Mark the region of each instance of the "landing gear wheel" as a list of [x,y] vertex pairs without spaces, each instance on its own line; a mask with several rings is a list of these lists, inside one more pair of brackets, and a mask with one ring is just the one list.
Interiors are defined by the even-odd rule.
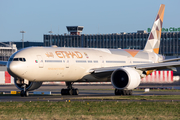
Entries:
[[28,97],[29,96],[29,92],[27,91],[23,91],[23,90],[20,92],[20,96],[23,97]]
[[126,92],[126,90],[122,90],[122,95],[127,95]]
[[25,97],[28,97],[29,96],[29,92],[27,91],[25,91],[24,94]]
[[24,97],[24,91],[23,90],[20,92],[20,96],[23,97]]
[[129,90],[129,95],[132,95],[132,90]]
[[116,89],[115,90],[115,95],[121,95],[121,94],[120,90]]
[[61,89],[61,95],[78,95],[79,94],[79,90],[77,89]]
[[61,94],[64,95],[65,93],[65,89],[61,89]]
[[74,89],[73,86],[72,88],[73,82],[66,82],[67,89],[61,89],[61,95],[78,95],[79,93],[78,89]]
[[79,90],[77,89],[73,89],[73,95],[78,95],[79,94]]
[[69,95],[69,93],[68,89],[61,89],[61,94],[64,95]]
[[123,90],[115,89],[115,95],[132,95],[132,90]]
[[129,90],[125,90],[125,95],[129,95]]
[[67,89],[68,91],[68,95],[73,95],[73,90],[71,89]]

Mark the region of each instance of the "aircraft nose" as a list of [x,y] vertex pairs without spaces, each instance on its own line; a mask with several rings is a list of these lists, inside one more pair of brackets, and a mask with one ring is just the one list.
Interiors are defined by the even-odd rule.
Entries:
[[14,77],[18,77],[17,76],[20,71],[20,67],[16,61],[16,63],[14,62],[10,62],[7,66],[7,70],[10,75]]

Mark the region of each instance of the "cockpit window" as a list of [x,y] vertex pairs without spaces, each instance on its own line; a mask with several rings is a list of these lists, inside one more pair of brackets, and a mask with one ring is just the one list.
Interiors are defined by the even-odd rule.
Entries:
[[19,61],[18,58],[14,58],[13,61]]
[[22,61],[22,58],[19,58],[19,61]]
[[14,58],[13,61],[20,61],[25,62],[27,60],[24,58]]
[[24,58],[22,58],[25,63],[26,59]]

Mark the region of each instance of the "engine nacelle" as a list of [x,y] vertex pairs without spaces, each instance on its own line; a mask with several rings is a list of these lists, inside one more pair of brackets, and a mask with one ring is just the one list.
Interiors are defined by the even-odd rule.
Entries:
[[139,86],[141,79],[139,73],[133,68],[127,67],[123,67],[125,68],[120,68],[114,71],[111,76],[111,82],[113,86],[117,89],[124,89],[131,90]]
[[[29,91],[37,89],[42,85],[42,82],[32,82],[30,80],[28,85],[26,85],[26,90]],[[14,79],[14,83],[19,90],[23,90],[24,88],[23,89],[23,85],[21,81],[22,80],[16,79]]]

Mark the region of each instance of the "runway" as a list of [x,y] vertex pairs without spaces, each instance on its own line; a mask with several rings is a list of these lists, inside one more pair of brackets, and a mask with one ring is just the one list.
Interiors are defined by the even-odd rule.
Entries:
[[[51,91],[52,93],[52,95],[32,95],[32,92],[30,92],[30,96],[28,97],[20,97],[20,95],[1,95],[0,98],[0,102],[4,102],[23,101],[28,101],[26,102],[33,101],[67,101],[68,103],[69,99],[71,101],[101,101],[102,99],[105,101],[135,101],[137,100],[119,99],[108,99],[106,98],[116,97],[114,94],[114,90],[112,86],[113,85],[74,85],[74,87],[79,89],[79,95],[68,96],[62,96],[60,92],[61,89],[67,87],[64,85],[43,85],[37,90],[35,91]],[[133,91],[133,96],[141,96],[158,95],[180,95],[180,92],[156,91],[151,91],[150,89],[150,92],[138,91]],[[0,85],[0,92],[10,93],[10,91],[20,91],[13,85]],[[180,101],[180,100],[176,100],[176,101]],[[138,99],[137,101],[139,101]],[[144,101],[143,99],[142,101]]]

